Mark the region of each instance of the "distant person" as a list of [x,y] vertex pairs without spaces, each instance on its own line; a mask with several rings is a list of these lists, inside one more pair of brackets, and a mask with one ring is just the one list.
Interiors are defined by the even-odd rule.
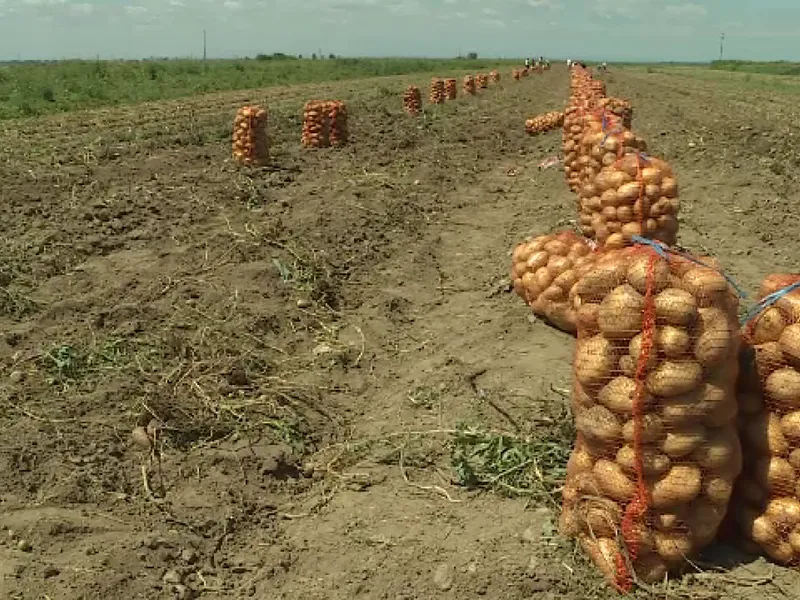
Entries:
[[525,67],[526,69],[530,68],[530,62],[531,62],[529,58],[526,58],[525,61]]
[[572,67],[572,63],[571,59],[567,59],[567,61],[566,61],[568,69],[570,69]]

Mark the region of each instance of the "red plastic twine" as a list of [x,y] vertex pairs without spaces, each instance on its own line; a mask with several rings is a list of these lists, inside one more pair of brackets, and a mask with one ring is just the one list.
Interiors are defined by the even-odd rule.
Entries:
[[[642,344],[636,368],[635,379],[635,395],[633,399],[634,444],[634,465],[636,477],[636,492],[626,507],[621,526],[622,540],[631,563],[636,561],[640,547],[640,539],[642,528],[646,526],[645,517],[649,508],[649,496],[644,477],[643,456],[643,429],[645,386],[644,382],[648,363],[653,350],[656,325],[656,315],[654,297],[655,264],[657,260],[662,260],[653,248],[641,248],[650,255],[647,268],[646,289],[643,315]],[[624,592],[630,591],[632,584],[632,576],[624,556],[620,552],[617,556],[617,587]]]

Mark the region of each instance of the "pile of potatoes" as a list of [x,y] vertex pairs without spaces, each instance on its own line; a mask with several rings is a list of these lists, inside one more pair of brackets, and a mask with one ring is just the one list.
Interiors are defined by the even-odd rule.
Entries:
[[558,128],[562,126],[564,121],[564,112],[552,111],[535,117],[525,120],[525,131],[530,135],[538,135]]
[[347,120],[347,111],[346,104],[342,101],[329,101],[326,106],[327,110],[329,142],[331,146],[342,146],[347,143],[349,135]]
[[677,180],[670,165],[661,159],[643,156],[638,153],[631,153],[602,168],[593,181],[585,181],[580,188],[580,227],[583,234],[597,241],[598,245],[619,248],[631,243],[631,237],[635,235],[661,241],[672,247],[677,241],[679,201]]
[[737,318],[738,299],[712,259],[699,258],[707,267],[670,253],[668,261],[649,246],[634,246],[617,250],[599,251],[592,269],[575,284],[570,293],[576,313],[578,337],[574,359],[574,385],[572,403],[578,438],[568,463],[560,525],[561,532],[576,539],[613,586],[624,587],[630,564],[641,582],[653,583],[688,564],[690,558],[712,542],[725,515],[735,480],[741,471],[742,457],[736,423],[737,412],[736,385],[740,337]]
[[491,82],[495,83],[499,83],[500,81],[500,73],[496,70],[492,70],[489,75]]
[[412,116],[417,116],[421,112],[422,106],[422,102],[421,93],[418,87],[410,84],[403,95],[403,105],[405,112]]
[[800,429],[800,274],[789,275],[777,274],[766,277],[758,294],[762,299],[781,290],[790,290],[771,304],[763,307],[745,327],[743,332],[742,373],[740,380],[740,430],[745,459],[743,475],[737,484],[734,517],[739,531],[772,559],[783,564],[800,564]]
[[444,81],[438,78],[433,78],[430,85],[429,96],[429,100],[431,104],[439,104],[444,103],[446,98],[445,93]]
[[265,166],[269,160],[269,153],[267,133],[267,121],[268,115],[267,110],[256,106],[244,106],[237,111],[234,119],[232,139],[232,152],[234,160],[242,164],[250,166]]
[[327,103],[318,101],[309,101],[305,103],[303,113],[303,123],[301,139],[302,145],[306,147],[325,147],[329,144],[328,125],[328,114]]
[[600,108],[617,116],[621,119],[621,123],[623,127],[629,129],[632,127],[633,109],[631,102],[625,99],[612,97],[607,97],[599,99],[598,104]]
[[465,95],[476,95],[476,85],[475,78],[471,75],[464,76],[462,90]]
[[457,84],[456,79],[452,78],[445,79],[445,96],[447,100],[455,100],[457,97]]
[[592,265],[592,247],[587,240],[570,231],[564,231],[527,240],[519,245],[513,250],[511,276],[514,290],[531,308],[534,314],[544,318],[561,330],[570,333],[576,333],[576,313],[570,299],[571,290]]
[[487,89],[489,82],[488,76],[484,74],[479,74],[475,76],[476,85],[478,89]]

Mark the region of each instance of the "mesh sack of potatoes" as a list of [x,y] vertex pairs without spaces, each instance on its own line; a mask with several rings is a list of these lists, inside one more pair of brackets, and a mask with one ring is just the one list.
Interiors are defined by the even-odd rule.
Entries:
[[528,239],[514,248],[512,255],[512,264],[511,277],[515,291],[531,308],[534,314],[544,318],[558,328],[566,332],[575,333],[576,329],[575,311],[569,298],[570,292],[575,284],[590,267],[592,259],[592,247],[590,242],[571,231],[564,231]]
[[251,166],[265,166],[269,160],[269,153],[267,133],[267,121],[268,115],[267,110],[256,106],[244,106],[237,111],[234,120],[232,139],[232,153],[235,160],[240,163]]
[[405,112],[412,116],[416,116],[421,112],[422,104],[421,92],[417,86],[409,85],[403,95],[403,105]]
[[327,110],[329,143],[333,146],[341,146],[347,143],[349,135],[346,104],[342,101],[329,101],[326,106]]
[[597,241],[599,245],[619,248],[630,243],[633,235],[661,241],[672,246],[677,242],[679,202],[677,180],[669,164],[661,159],[645,156],[638,152],[632,152],[616,160],[610,165],[603,167],[592,182],[586,182],[580,188],[580,227],[583,234]]
[[714,260],[677,255],[663,245],[653,242],[621,249],[598,251],[593,267],[571,290],[578,328],[573,367],[574,377],[572,404],[578,438],[568,463],[559,528],[562,533],[576,539],[610,584],[627,591],[635,580],[651,584],[688,565],[691,558],[712,542],[725,515],[735,479],[740,474],[742,459],[737,427],[736,381],[738,372],[739,329],[737,320],[738,298]]
[[530,135],[538,135],[558,128],[562,126],[564,119],[564,112],[552,111],[526,120],[525,125],[526,132]]
[[513,69],[512,72],[512,77],[515,81],[519,81],[521,77],[521,71],[518,69]]
[[496,70],[492,70],[490,73],[490,78],[491,82],[495,83],[499,83],[501,78],[500,73]]
[[310,147],[323,147],[327,146],[329,142],[328,127],[328,119],[327,108],[324,102],[314,101],[309,101],[304,105],[303,116],[303,122],[301,142],[303,146]]
[[592,183],[603,168],[613,165],[618,158],[632,152],[646,152],[647,146],[645,141],[623,126],[621,118],[602,109],[584,115],[582,123],[582,133],[577,149],[577,180],[581,196],[587,196],[580,187]]
[[622,126],[628,129],[632,128],[633,108],[629,100],[613,97],[607,97],[605,98],[601,98],[598,102],[599,107],[621,118]]
[[476,85],[475,78],[471,75],[465,75],[463,81],[463,86],[462,88],[465,95],[475,95],[476,91]]
[[731,511],[734,524],[744,537],[775,561],[789,565],[800,565],[800,426],[800,274],[773,274],[764,280],[759,291],[760,301],[752,311],[743,329],[743,346],[739,396],[740,414],[739,425],[745,460],[744,469],[735,489],[735,508]]
[[488,89],[488,76],[484,74],[478,74],[475,78],[476,84],[479,89]]
[[447,100],[455,100],[457,97],[457,83],[456,79],[449,78],[445,80],[445,96]]
[[440,104],[445,102],[445,90],[444,81],[437,78],[433,78],[430,85],[429,96],[429,100],[431,104]]
[[577,192],[579,188],[579,154],[580,146],[584,131],[584,122],[587,114],[585,109],[573,106],[570,106],[565,110],[562,128],[562,149],[564,165],[564,171],[567,182],[570,188],[573,192]]

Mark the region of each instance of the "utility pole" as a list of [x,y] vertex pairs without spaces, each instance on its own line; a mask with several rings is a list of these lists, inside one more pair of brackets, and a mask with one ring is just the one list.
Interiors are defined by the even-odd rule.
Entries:
[[720,43],[720,54],[719,56],[720,62],[723,58],[724,48],[724,44],[725,34],[723,33],[721,34]]
[[203,31],[203,60],[205,61],[207,58],[207,32],[205,28]]

